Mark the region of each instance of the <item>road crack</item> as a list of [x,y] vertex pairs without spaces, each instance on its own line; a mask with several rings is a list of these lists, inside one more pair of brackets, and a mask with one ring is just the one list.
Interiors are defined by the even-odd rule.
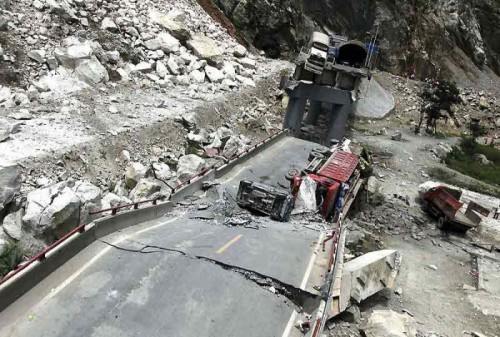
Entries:
[[221,268],[235,273],[243,277],[247,280],[256,284],[267,291],[286,298],[295,305],[295,309],[300,312],[304,310],[307,312],[311,312],[318,307],[321,298],[317,295],[301,289],[275,278],[248,269],[225,263],[215,259],[199,255],[193,255],[178,249],[146,244],[140,242],[132,241],[143,246],[137,249],[122,247],[103,240],[98,240],[103,243],[119,250],[132,253],[147,254],[151,254],[167,252],[176,253],[193,260],[201,260],[215,265]]

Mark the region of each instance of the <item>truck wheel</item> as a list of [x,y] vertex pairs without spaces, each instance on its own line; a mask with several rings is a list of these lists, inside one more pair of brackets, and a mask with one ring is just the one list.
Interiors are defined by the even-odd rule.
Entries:
[[330,149],[328,147],[324,146],[320,146],[312,149],[312,152],[314,152],[322,154],[324,156],[325,156],[329,153]]
[[442,217],[439,217],[437,224],[437,228],[441,230],[444,229],[445,225],[445,217],[441,216]]
[[324,159],[324,155],[320,153],[314,151],[314,150],[310,152],[308,159],[310,161],[314,160],[316,158]]
[[286,180],[291,181],[292,181],[294,177],[300,175],[300,171],[297,168],[293,168],[289,170],[285,175]]

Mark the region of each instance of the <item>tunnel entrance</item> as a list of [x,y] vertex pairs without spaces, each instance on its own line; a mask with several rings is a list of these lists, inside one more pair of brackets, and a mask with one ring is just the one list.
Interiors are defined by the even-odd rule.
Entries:
[[364,45],[360,42],[355,41],[351,41],[344,44],[339,47],[338,53],[336,61],[339,64],[359,68],[363,67],[367,56],[367,51]]

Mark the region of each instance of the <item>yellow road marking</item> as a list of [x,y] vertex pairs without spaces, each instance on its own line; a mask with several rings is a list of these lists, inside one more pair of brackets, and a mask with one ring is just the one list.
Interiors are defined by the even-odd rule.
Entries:
[[226,250],[232,245],[238,241],[243,235],[241,234],[235,237],[228,242],[217,250],[216,252],[217,254],[221,254]]

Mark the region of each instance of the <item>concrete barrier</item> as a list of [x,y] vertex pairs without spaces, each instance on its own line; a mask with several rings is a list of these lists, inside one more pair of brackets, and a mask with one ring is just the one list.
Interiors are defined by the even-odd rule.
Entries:
[[276,143],[281,140],[288,136],[288,131],[285,130],[281,133],[274,136],[274,137],[270,138],[264,143],[253,150],[246,153],[242,155],[238,158],[234,160],[223,166],[219,167],[216,171],[215,178],[217,179],[225,175],[237,165],[241,164],[245,162],[263,151]]
[[40,282],[51,273],[95,241],[114,232],[142,223],[160,218],[172,210],[173,204],[182,200],[186,197],[201,189],[203,182],[211,181],[221,177],[237,165],[251,158],[287,136],[287,132],[283,132],[270,138],[255,148],[216,170],[212,170],[207,173],[172,195],[170,201],[159,204],[122,212],[96,220],[85,227],[85,231],[81,233],[76,233],[45,254],[45,259],[35,261],[23,270],[0,286],[0,312],[15,301]]
[[45,259],[36,261],[31,264],[12,278],[8,280],[0,286],[0,312],[7,307],[44,279],[46,277],[97,239],[96,234],[96,227],[93,223],[85,227],[85,231],[81,233],[77,232],[59,245],[45,254]]
[[101,238],[119,230],[142,223],[160,218],[172,210],[173,206],[171,202],[166,202],[156,205],[154,205],[141,208],[135,210],[123,211],[115,215],[99,219],[94,221],[96,234],[96,238]]
[[170,199],[170,202],[177,203],[185,199],[185,197],[192,195],[195,192],[201,189],[204,182],[211,181],[215,180],[216,176],[216,170],[211,170],[190,184],[184,187],[178,191],[173,194]]

